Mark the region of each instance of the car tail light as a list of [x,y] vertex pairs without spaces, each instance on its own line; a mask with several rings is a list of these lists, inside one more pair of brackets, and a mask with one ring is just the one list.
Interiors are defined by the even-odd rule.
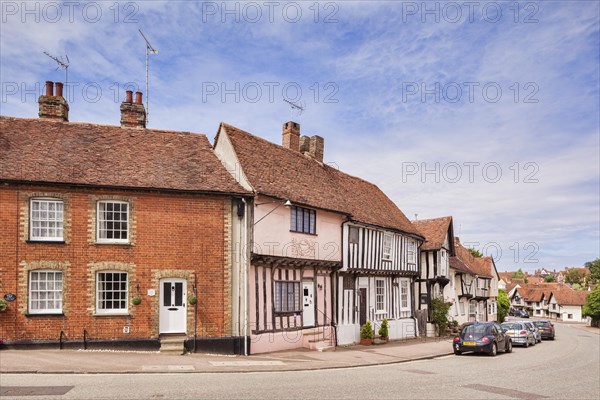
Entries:
[[491,342],[490,341],[490,339],[486,337],[485,336],[482,340],[482,342],[487,343]]
[[461,340],[460,339],[458,336],[454,338],[454,342],[457,343]]
[[526,335],[527,333],[527,332],[523,330],[523,331],[520,332],[520,335]]

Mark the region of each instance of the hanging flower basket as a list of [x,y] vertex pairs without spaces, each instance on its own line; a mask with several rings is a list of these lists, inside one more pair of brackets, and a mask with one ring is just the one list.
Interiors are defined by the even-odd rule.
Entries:
[[137,296],[136,296],[134,297],[133,297],[131,301],[133,305],[137,305],[141,304],[142,300],[141,297]]
[[195,296],[189,296],[188,298],[188,302],[190,305],[194,305],[197,304],[197,297]]
[[8,303],[3,299],[0,299],[0,312],[4,312],[6,311],[8,307]]

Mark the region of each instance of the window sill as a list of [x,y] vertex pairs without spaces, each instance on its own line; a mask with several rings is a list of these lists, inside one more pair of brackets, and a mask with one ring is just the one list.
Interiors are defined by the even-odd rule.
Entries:
[[27,317],[63,317],[66,315],[62,312],[60,313],[28,313],[24,315]]
[[134,245],[130,242],[101,242],[97,241],[93,244],[100,245],[113,245],[128,246],[132,246]]
[[292,233],[305,235],[312,236],[318,236],[318,234],[316,233],[311,233],[296,231],[291,230],[288,232]]
[[93,316],[96,317],[129,317],[132,315],[128,312],[123,312],[125,313],[94,313]]
[[65,244],[67,243],[63,240],[59,241],[43,240],[40,240],[30,239],[25,241],[27,242],[25,243],[32,244]]

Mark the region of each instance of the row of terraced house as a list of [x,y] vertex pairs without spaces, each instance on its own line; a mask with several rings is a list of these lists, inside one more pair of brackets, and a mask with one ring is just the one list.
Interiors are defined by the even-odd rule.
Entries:
[[62,83],[46,82],[46,93],[39,98],[39,118],[0,117],[0,293],[9,305],[0,315],[0,337],[9,346],[45,345],[140,348],[159,348],[174,340],[191,350],[246,354],[303,347],[322,350],[359,342],[361,325],[371,320],[376,327],[386,318],[391,340],[409,338],[428,333],[432,298],[439,297],[451,304],[450,317],[460,322],[495,319],[498,276],[492,257],[474,258],[454,235],[452,217],[412,222],[376,185],[324,163],[324,138],[300,135],[300,124],[290,121],[283,125],[281,146],[222,122],[212,145],[203,134],[149,129],[141,93],[127,93],[121,106],[121,126],[69,122],[69,105],[62,94]]

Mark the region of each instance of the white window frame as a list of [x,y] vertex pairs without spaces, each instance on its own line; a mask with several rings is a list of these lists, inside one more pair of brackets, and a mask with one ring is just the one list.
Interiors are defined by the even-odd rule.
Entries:
[[447,274],[447,261],[446,252],[443,248],[440,252],[440,275],[442,276],[446,276]]
[[375,305],[376,313],[386,313],[386,287],[384,279],[375,279]]
[[383,241],[382,246],[383,244],[382,259],[386,261],[391,261],[392,259],[392,251],[393,239],[393,235],[389,233],[384,233]]
[[[130,214],[130,206],[129,202],[125,201],[117,200],[98,200],[96,208],[96,239],[97,243],[123,243],[127,244],[130,240],[130,224],[129,220]],[[103,238],[101,234],[102,231],[110,231],[107,229],[102,229],[102,225],[105,220],[101,216],[103,215],[103,211],[101,211],[101,204],[108,204],[114,204],[127,205],[126,214],[126,220],[114,220],[106,221],[106,223],[114,222],[121,223],[125,222],[127,227],[126,234],[127,237],[124,239],[120,238],[116,239],[112,238]],[[113,232],[117,231],[112,229]],[[118,211],[122,213],[124,211]],[[119,232],[123,230],[118,230]]]
[[407,257],[407,263],[412,264],[416,264],[416,248],[415,250],[416,245],[415,241],[411,239],[410,238],[408,242]]
[[465,304],[462,300],[460,303],[460,312],[461,316],[464,316],[465,314]]
[[[29,201],[29,207],[30,211],[29,218],[29,240],[34,241],[49,241],[60,242],[64,241],[64,200],[56,198],[50,198],[45,197],[41,198],[31,198]],[[45,230],[48,234],[52,229],[58,235],[56,236],[44,236],[40,234],[36,234],[36,230]],[[38,209],[34,209],[34,204],[46,204],[46,210]],[[51,204],[56,208],[60,205],[59,209],[51,210],[49,209]],[[50,217],[50,213],[54,214],[53,218]],[[46,213],[45,217],[42,217],[42,213]],[[39,222],[40,226],[33,226]]]
[[[29,272],[28,305],[28,310],[29,314],[63,314],[63,272],[59,270],[33,270]],[[43,301],[48,305],[49,301],[53,303],[53,308],[39,308],[39,304]],[[41,274],[45,274],[45,282],[39,279]],[[53,278],[52,280],[47,279],[49,274],[51,274]],[[38,303],[38,308],[34,308],[34,303]],[[60,280],[57,280],[57,275],[60,275]],[[49,298],[52,293],[52,299]],[[43,292],[44,296],[40,296]],[[43,283],[44,288],[41,287]],[[57,302],[59,306],[56,307]]]
[[[129,274],[127,271],[117,270],[104,270],[96,272],[96,314],[128,314],[129,292]],[[109,291],[105,288],[101,288],[100,274],[125,274],[125,291],[120,287],[116,290],[112,287]],[[112,295],[111,299],[101,298],[101,293],[110,293],[125,293],[123,298],[119,299],[118,301],[124,301],[125,308],[101,308],[101,301],[115,301]],[[122,280],[118,282],[122,284]]]
[[401,311],[405,311],[410,310],[410,287],[409,280],[405,279],[400,279],[400,309]]

